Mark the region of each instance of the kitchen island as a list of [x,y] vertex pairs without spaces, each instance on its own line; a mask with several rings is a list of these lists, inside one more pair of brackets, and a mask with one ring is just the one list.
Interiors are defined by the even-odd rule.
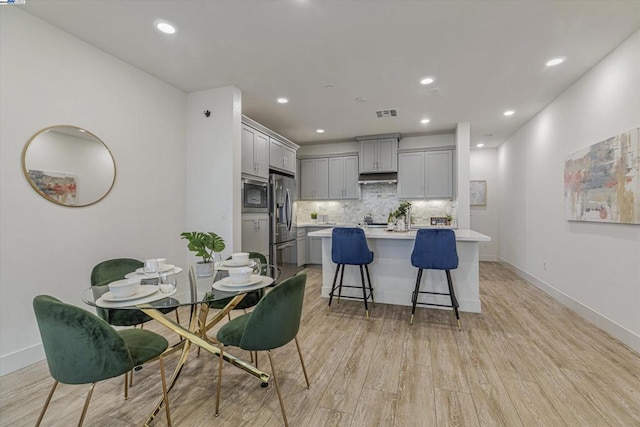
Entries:
[[[411,265],[411,256],[417,231],[392,232],[381,229],[368,228],[365,232],[370,250],[374,251],[374,261],[369,267],[375,302],[389,304],[411,306],[411,298],[415,285],[417,269]],[[455,230],[459,262],[458,269],[451,271],[460,311],[480,313],[481,309],[479,294],[479,242],[491,241],[490,237],[471,230]],[[332,286],[336,265],[331,261],[332,227],[326,229],[309,233],[310,238],[322,238],[322,271],[323,277],[322,296],[328,298]],[[438,292],[448,292],[445,271],[424,270],[421,290],[428,290]],[[361,286],[360,275],[358,266],[346,266],[343,284]],[[450,304],[449,296],[421,295],[419,300],[445,304]],[[343,288],[342,296],[362,296],[360,289]]]

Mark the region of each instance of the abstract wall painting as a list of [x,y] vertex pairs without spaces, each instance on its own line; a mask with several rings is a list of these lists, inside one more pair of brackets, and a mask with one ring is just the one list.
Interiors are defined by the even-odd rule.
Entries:
[[471,180],[470,183],[470,206],[486,206],[487,202],[487,182],[484,180]]
[[78,186],[77,185],[77,179],[75,175],[61,173],[38,171],[40,170],[28,170],[29,176],[40,192],[50,199],[65,205],[77,205],[78,200],[77,195]]
[[570,155],[565,162],[564,179],[565,209],[567,221],[585,221],[630,224],[640,224],[640,127],[597,143]]

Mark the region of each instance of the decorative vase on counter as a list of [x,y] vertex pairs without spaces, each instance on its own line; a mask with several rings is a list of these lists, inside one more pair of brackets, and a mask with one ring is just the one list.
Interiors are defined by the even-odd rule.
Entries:
[[400,217],[402,218],[398,218],[396,222],[396,231],[405,231],[405,226],[406,226],[404,218]]

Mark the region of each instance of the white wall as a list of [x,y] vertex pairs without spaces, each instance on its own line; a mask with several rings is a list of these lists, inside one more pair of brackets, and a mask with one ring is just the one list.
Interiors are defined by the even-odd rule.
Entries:
[[480,242],[480,251],[479,255],[481,261],[497,261],[498,251],[498,217],[500,209],[498,204],[499,196],[498,165],[497,149],[489,149],[470,150],[470,180],[483,180],[487,181],[487,202],[486,206],[470,206],[470,219],[471,229],[491,237],[491,242]]
[[[140,259],[164,256],[177,265],[185,265],[186,245],[178,237],[185,223],[185,120],[186,94],[16,8],[3,7],[0,16],[0,340],[0,375],[44,358],[31,303],[34,296],[45,293],[88,309],[80,300],[81,291],[89,286],[89,275],[93,266],[103,260],[116,257],[132,257]],[[117,167],[116,183],[111,193],[98,204],[83,208],[71,208],[55,205],[36,194],[26,181],[21,169],[21,151],[28,139],[40,129],[56,124],[69,124],[88,129],[104,141],[113,153]]]
[[499,147],[499,178],[500,186],[499,257],[531,281],[636,350],[640,352],[640,226],[635,225],[571,222],[565,220],[563,186],[564,160],[569,153],[640,126],[640,31],[636,33],[574,84]]
[[[213,232],[221,236],[226,242],[226,248],[222,256],[225,257],[241,247],[241,205],[240,201],[241,153],[241,91],[232,86],[196,92],[188,94],[187,109],[187,231],[196,231]],[[208,118],[202,113],[207,109],[212,113]],[[196,261],[195,257],[191,256],[192,261]]]

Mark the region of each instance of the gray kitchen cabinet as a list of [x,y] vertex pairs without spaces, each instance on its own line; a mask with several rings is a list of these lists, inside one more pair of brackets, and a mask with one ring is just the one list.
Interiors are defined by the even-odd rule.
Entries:
[[398,156],[398,185],[397,190],[399,199],[419,199],[424,198],[425,193],[424,152],[412,152],[410,153],[400,153]]
[[453,150],[443,150],[441,151],[431,151],[425,152],[425,181],[426,183],[425,198],[440,198],[445,199],[453,198]]
[[242,214],[241,221],[241,247],[243,252],[260,252],[268,258],[269,252],[269,216],[268,212],[263,214]]
[[453,150],[430,151],[402,153],[398,154],[398,199],[453,199]]
[[306,237],[302,236],[304,237],[298,237],[297,240],[297,266],[299,267],[303,267],[306,263],[307,265],[307,250]]
[[329,163],[329,170],[328,174],[329,184],[329,199],[356,199],[360,196],[359,192],[358,175],[358,156],[345,156],[343,157],[333,157],[328,159]]
[[312,237],[308,236],[310,232],[326,229],[321,227],[307,227],[307,263],[310,264],[322,264],[322,238]]
[[294,174],[296,173],[296,154],[295,150],[274,138],[269,138],[269,165],[274,168]]
[[263,178],[268,179],[269,175],[269,137],[253,128],[243,124],[241,136],[241,173]]
[[319,200],[328,199],[329,193],[329,179],[328,158],[318,158],[316,159],[304,159],[300,160],[300,175],[299,179],[300,191],[300,200]]
[[361,140],[360,143],[359,169],[360,173],[393,172],[397,172],[398,168],[397,159],[398,139],[394,137],[388,138],[365,140]]

